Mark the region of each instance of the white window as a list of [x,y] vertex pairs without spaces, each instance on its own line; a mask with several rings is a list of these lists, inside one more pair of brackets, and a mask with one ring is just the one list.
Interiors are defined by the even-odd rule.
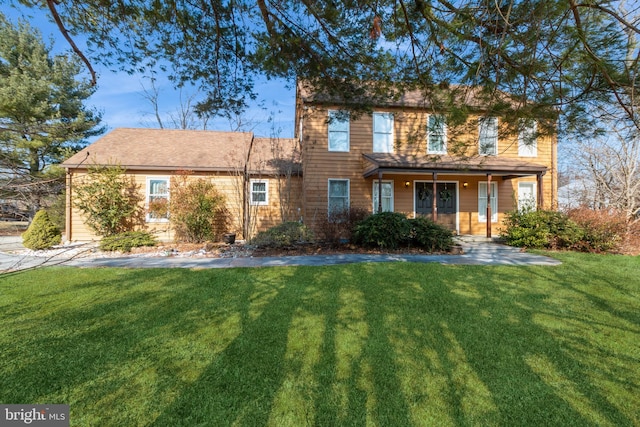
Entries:
[[149,222],[164,222],[168,221],[169,215],[169,178],[163,177],[148,177],[146,181],[146,197],[147,211],[146,220]]
[[536,191],[537,185],[533,182],[520,182],[518,185],[518,209],[526,211],[535,210],[537,207],[537,195]]
[[427,150],[428,154],[446,154],[447,150],[446,145],[446,125],[444,116],[436,115],[430,115],[428,119],[428,128],[427,133],[428,137]]
[[328,216],[346,211],[349,207],[349,179],[328,179]]
[[[479,182],[478,187],[478,216],[479,222],[487,223],[487,182]],[[493,182],[491,184],[491,222],[498,222],[498,190],[497,183]]]
[[519,124],[518,144],[519,156],[528,157],[537,157],[537,123],[535,120],[527,119],[522,119]]
[[484,117],[479,120],[479,155],[497,155],[498,143],[498,125],[496,117]]
[[[393,181],[382,181],[381,185],[382,195],[382,212],[393,212],[394,208],[393,185],[394,185]],[[376,179],[373,182],[373,212],[378,214],[379,210],[379,183]]]
[[373,113],[373,152],[378,153],[393,153],[393,134],[394,118],[391,113]]
[[250,180],[250,204],[252,205],[261,206],[268,205],[268,181],[264,180]]
[[350,144],[349,139],[349,113],[345,111],[330,110],[328,120],[328,151],[348,152]]

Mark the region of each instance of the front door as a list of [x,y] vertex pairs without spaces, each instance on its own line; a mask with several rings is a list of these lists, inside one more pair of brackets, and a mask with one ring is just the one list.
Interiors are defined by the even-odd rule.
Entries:
[[[436,190],[435,197],[437,209],[437,222],[442,225],[453,230],[457,229],[456,225],[457,209],[457,183],[452,183],[443,182],[436,184]],[[427,216],[431,219],[434,198],[432,182],[416,182],[415,187],[415,208],[416,216]]]

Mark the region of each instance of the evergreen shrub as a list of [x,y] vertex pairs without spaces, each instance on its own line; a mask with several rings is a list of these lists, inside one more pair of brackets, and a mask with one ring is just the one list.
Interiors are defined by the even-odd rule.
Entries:
[[53,222],[45,210],[40,210],[35,216],[32,222],[25,232],[22,234],[23,244],[27,249],[38,250],[48,249],[56,245],[61,243],[61,234],[60,230]]
[[397,212],[383,212],[371,215],[357,224],[354,230],[353,237],[353,241],[355,244],[367,247],[374,247],[386,249],[396,249],[409,243],[410,239],[411,226],[405,215]]
[[268,247],[281,248],[290,247],[296,244],[309,242],[313,239],[313,235],[306,225],[299,222],[292,221],[282,223],[267,230],[258,233],[251,243],[259,247]]
[[434,222],[430,219],[422,217],[408,220],[410,225],[410,243],[414,246],[433,252],[445,252],[451,250],[454,243],[452,231],[445,227]]
[[132,248],[139,247],[151,247],[156,245],[157,243],[155,236],[145,231],[129,231],[104,237],[100,242],[99,248],[104,251],[113,251],[130,252]]

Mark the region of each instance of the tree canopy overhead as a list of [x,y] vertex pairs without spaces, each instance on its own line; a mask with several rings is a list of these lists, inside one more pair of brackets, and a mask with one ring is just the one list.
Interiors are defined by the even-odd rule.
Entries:
[[[511,93],[521,115],[536,116],[538,106],[551,107],[571,118],[577,117],[593,103],[616,103],[626,117],[638,126],[636,94],[639,52],[637,42],[640,31],[638,2],[590,0],[191,0],[121,0],[110,2],[99,0],[18,0],[26,6],[47,9],[63,29],[88,36],[88,57],[131,71],[166,63],[176,82],[198,82],[209,94],[208,109],[241,109],[254,98],[253,83],[259,76],[308,80],[322,92],[341,95],[345,101],[362,100],[364,96],[388,96],[391,90],[408,88],[424,90],[425,96],[459,85],[482,87],[489,107],[507,112],[514,106],[501,103],[499,93]],[[362,87],[364,81],[369,82],[367,94]]]

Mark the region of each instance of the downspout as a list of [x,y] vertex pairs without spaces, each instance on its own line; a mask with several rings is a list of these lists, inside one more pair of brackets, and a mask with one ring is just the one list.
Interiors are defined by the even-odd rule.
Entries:
[[249,240],[250,223],[249,194],[249,165],[253,143],[254,143],[254,136],[252,133],[243,170],[243,181],[242,185],[243,189],[243,223],[242,227],[243,231],[243,237],[245,241]]
[[65,204],[66,202],[67,212],[65,220],[65,242],[71,242],[72,234],[72,220],[71,222],[72,214],[72,190],[73,192],[72,181],[73,174],[68,167],[67,169],[66,178],[67,187]]

